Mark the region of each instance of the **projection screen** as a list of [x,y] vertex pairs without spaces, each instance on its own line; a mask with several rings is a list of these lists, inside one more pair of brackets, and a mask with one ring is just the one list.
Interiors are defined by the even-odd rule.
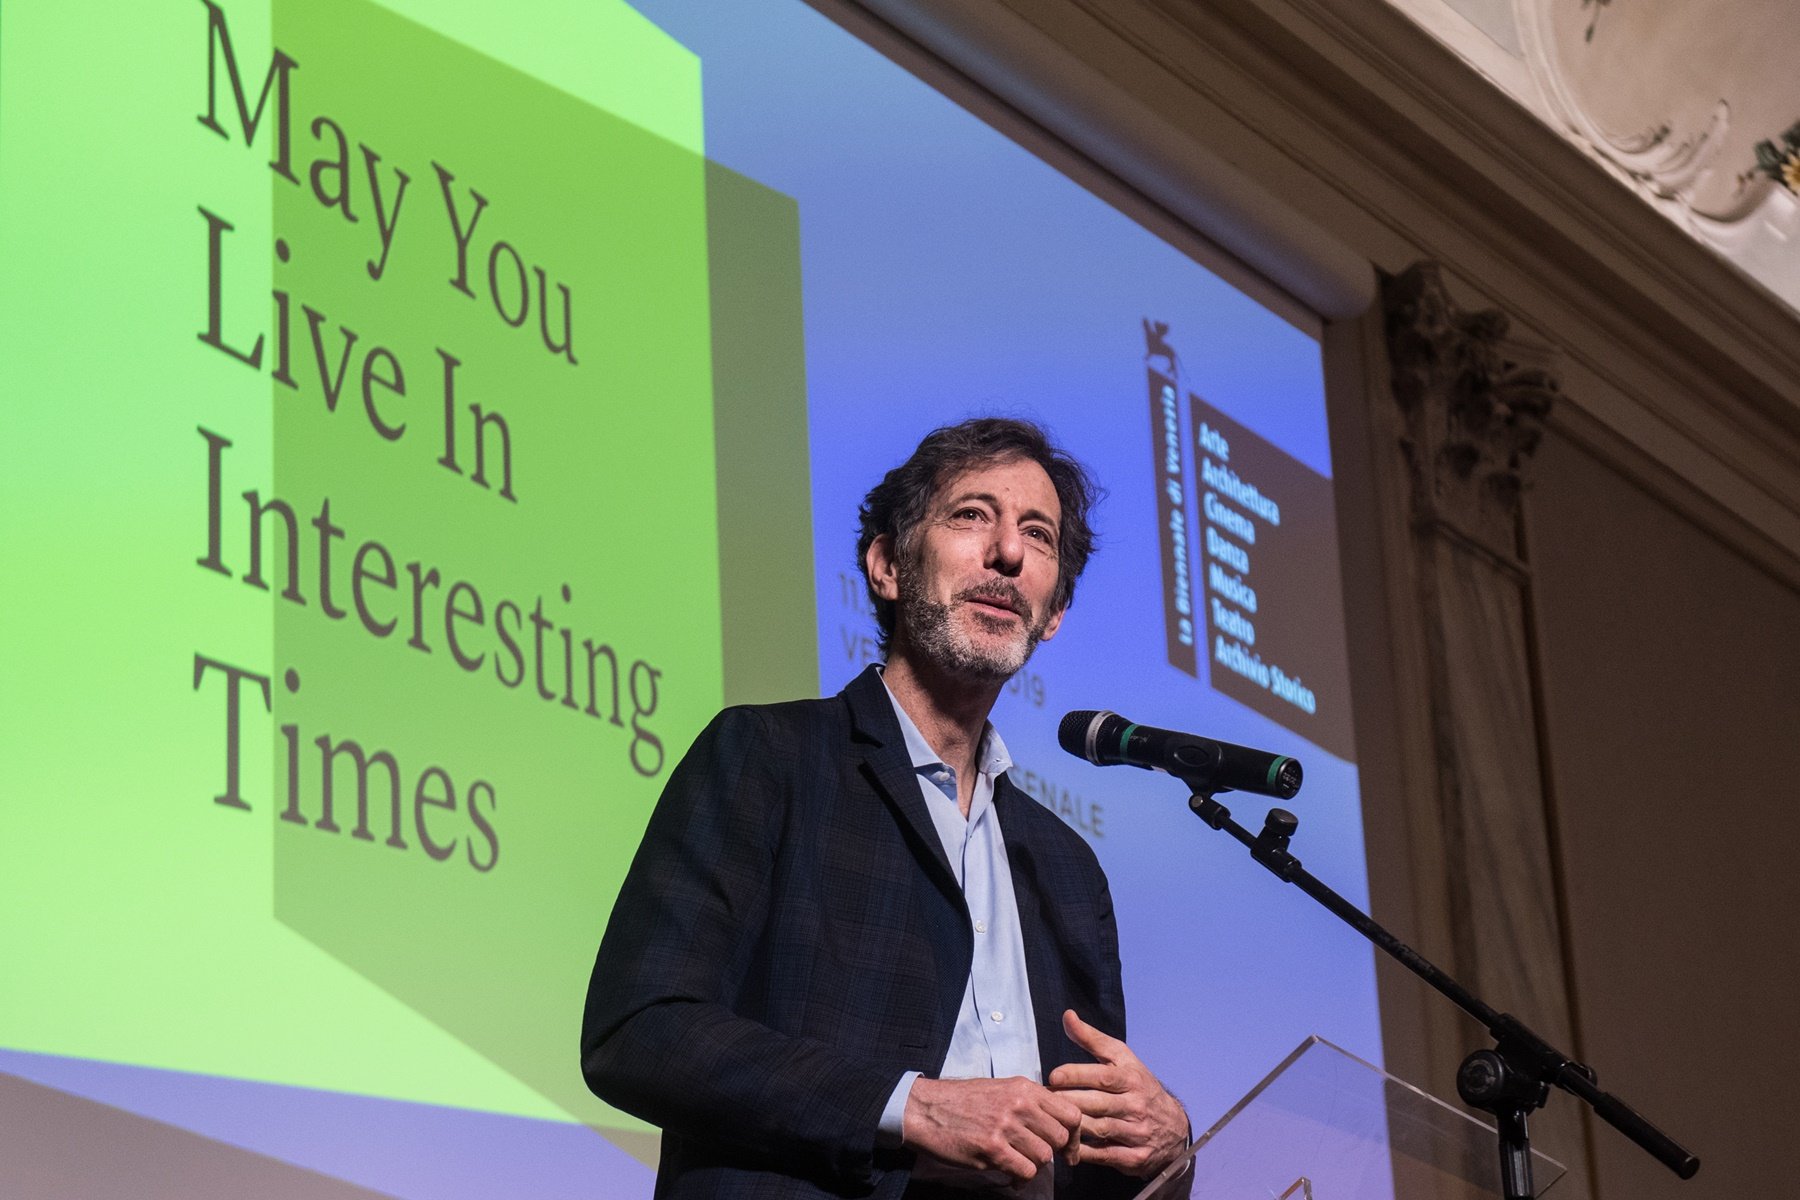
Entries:
[[1021,787],[1086,838],[1109,873],[1121,934],[1133,1046],[1205,1127],[1309,1033],[1381,1061],[1370,950],[1192,818],[1174,779],[1076,761],[1055,746],[1060,715],[1087,707],[1301,758],[1307,783],[1296,800],[1307,866],[1357,903],[1367,894],[1318,329],[1303,312],[1228,284],[1189,239],[1176,246],[799,0],[389,0],[202,0],[150,5],[11,0],[0,17],[0,240],[13,280],[3,293],[6,837],[0,840],[0,1094],[10,1133],[0,1191],[131,1196],[130,1179],[187,1180],[188,1194],[648,1197],[656,1131],[588,1095],[577,1070],[576,1027],[596,943],[649,811],[687,744],[722,705],[833,693],[879,654],[854,555],[856,505],[932,426],[987,412],[1041,420],[1101,478],[1100,547],[1060,633],[1008,687],[995,712]]

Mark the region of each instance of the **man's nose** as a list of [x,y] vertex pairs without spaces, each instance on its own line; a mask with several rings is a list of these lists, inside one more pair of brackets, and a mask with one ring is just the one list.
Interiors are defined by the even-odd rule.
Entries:
[[1023,534],[1017,525],[1002,521],[996,523],[993,536],[990,541],[987,566],[1003,575],[1016,576],[1022,569],[1025,554]]

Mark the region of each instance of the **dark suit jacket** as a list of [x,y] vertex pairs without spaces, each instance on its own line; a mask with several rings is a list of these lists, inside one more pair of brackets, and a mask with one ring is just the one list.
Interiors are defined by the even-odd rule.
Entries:
[[[926,808],[885,688],[872,668],[835,698],[729,709],[712,721],[671,776],[616,902],[595,963],[581,1037],[586,1082],[604,1100],[664,1128],[658,1197],[898,1197],[909,1187],[908,1152],[876,1149],[878,1117],[904,1070],[935,1074],[945,1058],[973,958],[971,920]],[[1084,1056],[1063,1034],[1059,1016],[1068,1007],[1117,1038],[1126,1034],[1116,932],[1107,883],[1091,850],[1066,824],[1002,778],[994,795],[1014,880],[1043,1071]],[[1132,1195],[1137,1183],[1099,1167],[1059,1165],[1058,1195]]]

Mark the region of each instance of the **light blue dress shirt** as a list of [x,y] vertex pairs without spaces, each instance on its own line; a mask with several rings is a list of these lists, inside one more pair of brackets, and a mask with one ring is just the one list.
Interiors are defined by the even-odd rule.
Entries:
[[[1013,764],[1004,743],[991,724],[985,728],[977,756],[977,776],[969,814],[965,820],[957,803],[958,783],[955,771],[944,763],[891,692],[889,693],[925,802],[967,906],[974,938],[971,972],[940,1078],[999,1078],[1019,1075],[1041,1083],[1041,1067],[1020,923],[1007,852],[993,800],[996,780]],[[900,1146],[906,1100],[919,1071],[904,1074],[882,1113],[878,1134],[883,1145]]]

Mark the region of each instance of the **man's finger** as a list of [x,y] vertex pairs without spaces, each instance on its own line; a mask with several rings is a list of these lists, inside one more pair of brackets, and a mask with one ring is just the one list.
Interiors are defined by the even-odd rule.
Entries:
[[1090,1118],[1083,1126],[1083,1135],[1090,1150],[1104,1146],[1138,1147],[1147,1144],[1150,1140],[1151,1131],[1135,1121],[1113,1117],[1102,1116]]
[[1021,1125],[1039,1140],[1051,1151],[1061,1150],[1078,1135],[1082,1118],[1082,1111],[1078,1105],[1059,1097],[1046,1096],[1044,1103],[1037,1108],[1028,1110],[1020,1116]]
[[1046,1090],[1043,1102],[1044,1109],[1063,1129],[1071,1137],[1078,1136],[1084,1112],[1080,1105],[1070,1097]]
[[1016,1180],[1025,1181],[1034,1177],[1040,1168],[1036,1156],[1012,1145],[1004,1145],[991,1155],[994,1167]]
[[1148,1165],[1146,1152],[1142,1147],[1109,1143],[1100,1146],[1086,1145],[1083,1150],[1083,1162],[1110,1167],[1125,1174],[1141,1178],[1149,1173],[1146,1169]]
[[1116,1065],[1106,1064],[1069,1063],[1061,1065],[1052,1071],[1047,1082],[1054,1089],[1087,1089],[1120,1093],[1130,1090],[1132,1082],[1131,1076]]
[[1057,1093],[1073,1102],[1087,1119],[1082,1127],[1086,1129],[1094,1117],[1114,1117],[1135,1118],[1140,1114],[1142,1107],[1133,1097],[1112,1092],[1083,1089]]
[[1083,1139],[1082,1135],[1078,1130],[1076,1134],[1062,1150],[1063,1156],[1070,1166],[1078,1165],[1082,1161]]
[[1063,1023],[1066,1034],[1072,1041],[1099,1061],[1105,1063],[1137,1062],[1136,1057],[1125,1043],[1088,1024],[1071,1009],[1063,1013]]
[[1015,1118],[992,1130],[996,1144],[990,1143],[987,1155],[994,1166],[1016,1179],[1023,1180],[1032,1178],[1045,1163],[1052,1161],[1067,1132],[1041,1112],[1015,1113]]

